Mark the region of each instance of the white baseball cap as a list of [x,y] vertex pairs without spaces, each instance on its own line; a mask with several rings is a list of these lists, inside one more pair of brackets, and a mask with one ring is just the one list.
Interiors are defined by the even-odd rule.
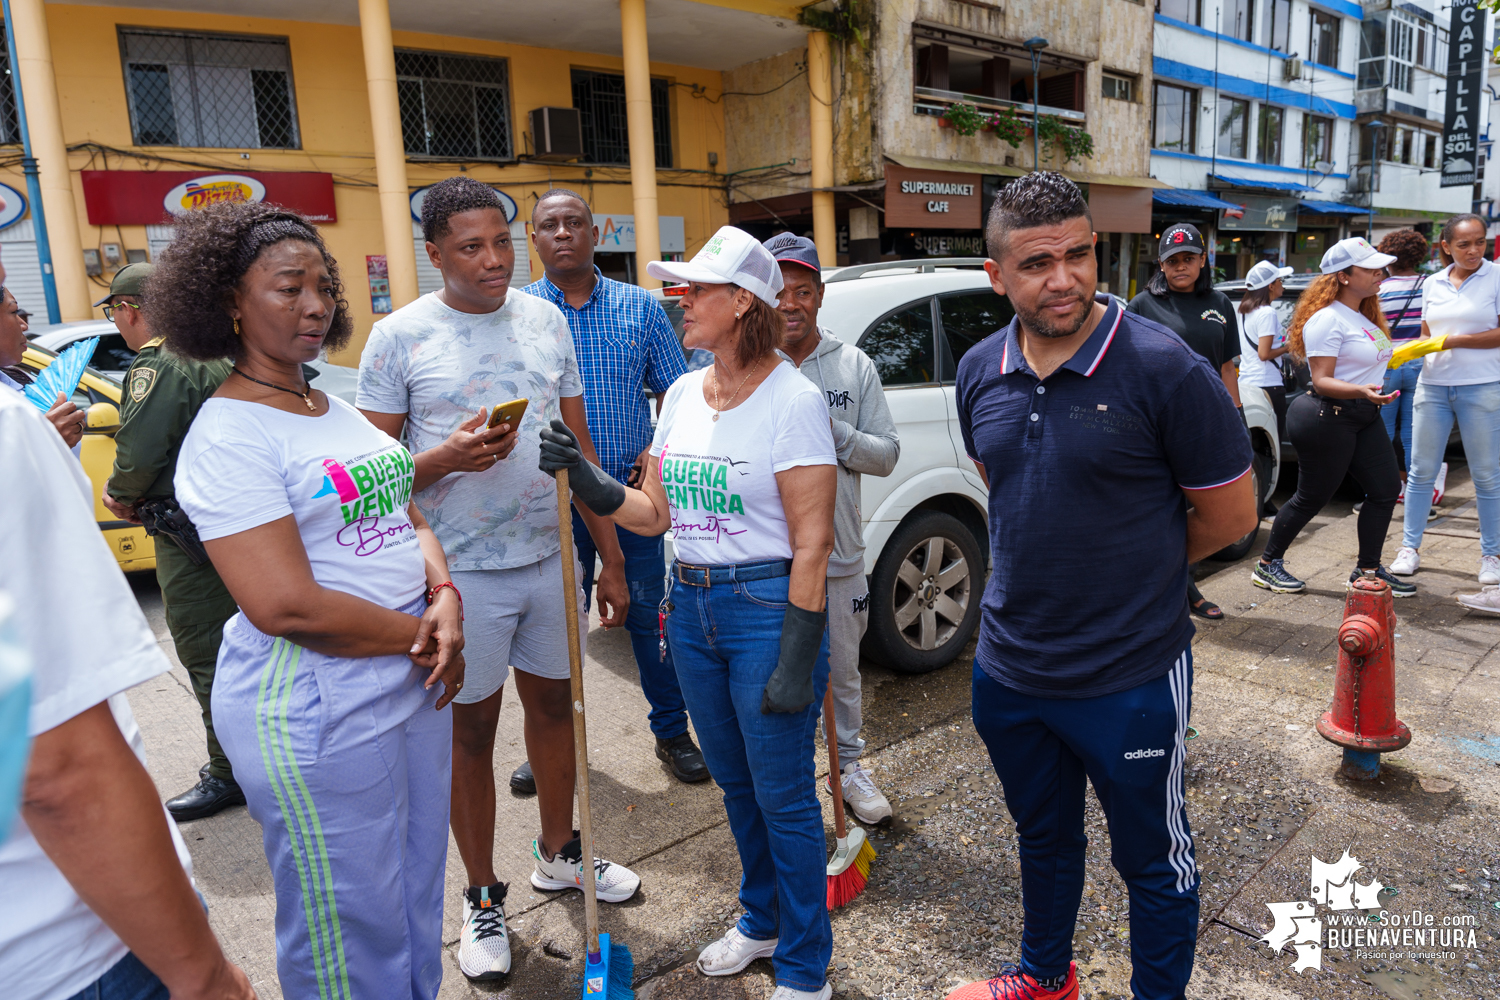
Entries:
[[680,283],[697,282],[712,284],[732,283],[748,290],[774,308],[783,285],[781,270],[774,256],[753,236],[735,227],[723,226],[715,233],[690,261],[651,261],[645,267],[649,275],[660,280]]
[[1320,270],[1325,274],[1340,272],[1351,266],[1356,266],[1373,269],[1387,267],[1398,259],[1393,255],[1381,253],[1364,238],[1352,237],[1340,241],[1329,248],[1325,253],[1320,264]]
[[1277,280],[1294,272],[1294,267],[1279,267],[1267,260],[1262,260],[1251,267],[1245,278],[1245,286],[1247,290],[1256,290],[1268,287]]

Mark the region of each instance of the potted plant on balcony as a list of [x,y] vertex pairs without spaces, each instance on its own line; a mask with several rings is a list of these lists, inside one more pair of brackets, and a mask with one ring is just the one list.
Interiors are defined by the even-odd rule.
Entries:
[[1037,123],[1038,135],[1041,143],[1050,149],[1060,145],[1065,163],[1077,159],[1085,159],[1093,156],[1093,143],[1091,135],[1079,127],[1070,126],[1057,117],[1043,115]]
[[1006,107],[992,113],[987,118],[988,129],[999,139],[1017,149],[1027,136],[1027,128],[1025,123],[1013,108]]
[[961,136],[971,136],[989,125],[988,117],[981,113],[977,107],[971,104],[960,102],[949,106],[939,118],[939,127],[954,129]]

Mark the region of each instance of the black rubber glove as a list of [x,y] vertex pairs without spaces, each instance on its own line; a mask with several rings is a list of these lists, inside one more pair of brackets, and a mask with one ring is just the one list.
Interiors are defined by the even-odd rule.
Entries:
[[826,612],[812,612],[788,603],[783,621],[778,664],[763,692],[762,713],[797,713],[807,708],[814,699],[813,671],[820,649],[826,622]]
[[561,468],[569,472],[569,484],[574,495],[592,511],[601,516],[611,516],[625,501],[625,487],[592,463],[585,460],[578,445],[577,439],[563,421],[554,418],[550,427],[541,431],[539,469],[553,476]]

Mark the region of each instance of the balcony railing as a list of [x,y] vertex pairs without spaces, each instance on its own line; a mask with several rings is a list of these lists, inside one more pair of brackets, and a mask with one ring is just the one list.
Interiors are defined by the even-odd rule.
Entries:
[[[1022,114],[1023,119],[1030,116],[1032,109],[1031,103],[917,86],[915,90],[915,112],[940,116],[949,106],[959,103],[967,103],[986,110],[1013,109]],[[1056,117],[1065,121],[1081,124],[1086,122],[1085,112],[1040,105],[1038,110],[1041,114]]]

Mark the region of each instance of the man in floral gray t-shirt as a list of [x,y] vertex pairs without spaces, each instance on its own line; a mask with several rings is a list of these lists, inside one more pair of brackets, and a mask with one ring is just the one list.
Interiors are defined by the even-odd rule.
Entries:
[[[539,431],[555,419],[563,419],[593,457],[571,329],[557,306],[509,287],[515,254],[502,205],[493,190],[469,177],[453,177],[428,189],[422,211],[427,253],[443,274],[444,286],[375,324],[361,358],[357,404],[366,417],[395,438],[405,429],[416,466],[414,500],[443,546],[466,612],[464,689],[454,699],[451,827],[468,874],[459,956],[460,969],[470,978],[491,979],[509,972],[510,955],[502,908],[507,888],[495,875],[493,860],[495,815],[494,744],[504,682],[512,665],[526,717],[526,747],[536,782],[542,832],[533,842],[532,887],[543,890],[577,889],[583,858],[572,824],[575,775],[569,666],[555,480],[538,469]],[[603,625],[623,624],[629,603],[621,550],[610,526],[579,505],[594,537],[607,538],[597,590]],[[629,899],[640,882],[626,867],[596,861],[600,898],[614,903]],[[530,402],[518,426],[486,427],[494,407],[522,398]],[[586,622],[581,590],[574,594]]]

